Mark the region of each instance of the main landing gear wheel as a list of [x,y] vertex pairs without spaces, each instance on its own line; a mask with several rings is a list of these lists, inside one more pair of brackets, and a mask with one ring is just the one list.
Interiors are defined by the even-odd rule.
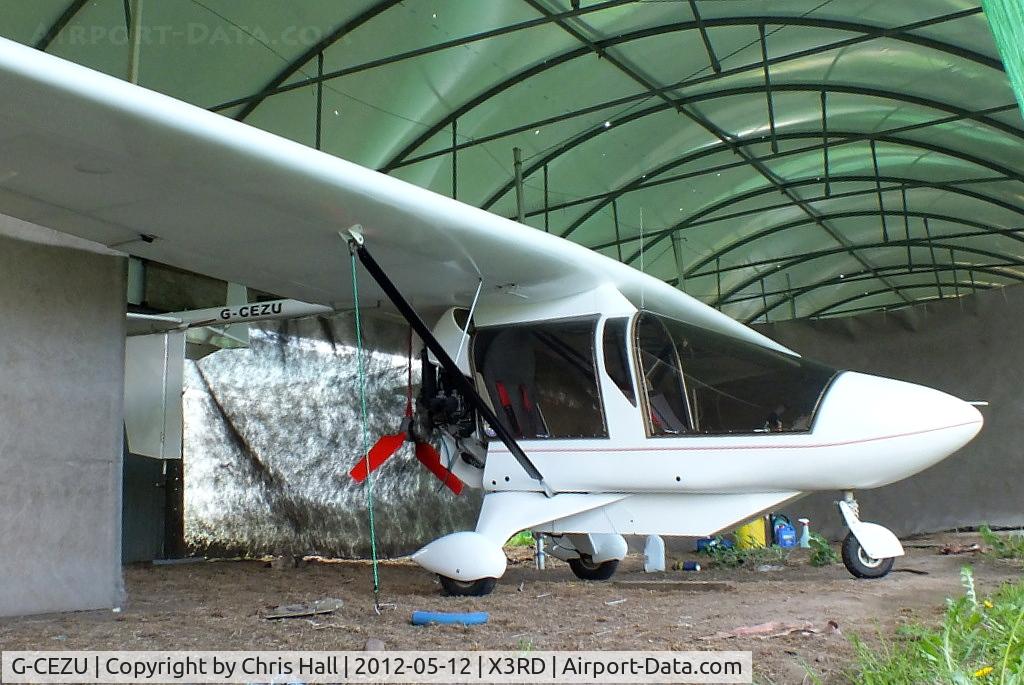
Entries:
[[451,596],[472,596],[476,597],[488,595],[494,590],[497,582],[497,578],[483,578],[471,581],[463,581],[447,577],[439,574],[438,577],[446,595]]
[[601,581],[610,579],[615,572],[620,560],[611,560],[599,563],[593,561],[590,555],[582,555],[578,558],[568,560],[568,564],[576,577],[583,580],[596,581]]
[[866,553],[852,532],[847,535],[842,544],[842,560],[849,572],[857,578],[872,579],[884,577],[890,572],[894,564],[894,558],[875,559]]

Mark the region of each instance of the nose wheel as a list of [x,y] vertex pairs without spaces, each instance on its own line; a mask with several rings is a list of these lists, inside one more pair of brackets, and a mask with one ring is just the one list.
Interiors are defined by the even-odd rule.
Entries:
[[477,597],[489,595],[494,589],[496,585],[497,579],[489,577],[470,581],[464,581],[437,574],[445,594],[448,596],[470,596]]
[[895,557],[904,555],[903,548],[896,536],[884,526],[859,520],[860,510],[852,492],[845,492],[843,500],[836,503],[850,531],[841,544],[841,557],[847,569],[854,577],[864,579],[877,579],[885,576],[893,569]]
[[892,570],[894,563],[894,558],[874,558],[867,554],[852,532],[847,534],[842,544],[841,551],[842,560],[848,571],[857,578],[872,579],[884,577]]

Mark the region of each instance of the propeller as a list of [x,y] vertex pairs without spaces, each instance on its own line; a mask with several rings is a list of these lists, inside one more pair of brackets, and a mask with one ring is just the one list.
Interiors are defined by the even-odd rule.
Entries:
[[403,431],[395,434],[381,436],[365,456],[350,470],[350,477],[358,483],[362,483],[370,473],[377,469],[399,450],[407,441],[415,445],[414,452],[416,459],[456,495],[461,494],[464,486],[463,482],[444,465],[438,452],[429,442],[416,439],[411,429],[411,417],[407,417],[403,424]]
[[[410,328],[408,343],[408,356],[405,417],[400,432],[380,437],[366,455],[350,471],[351,478],[361,484],[368,476],[392,456],[407,442],[413,442],[415,458],[456,495],[460,495],[465,484],[444,465],[438,452],[427,440],[421,439],[419,435],[429,435],[433,429],[425,428],[415,429],[414,413],[412,365],[413,361],[413,332]],[[422,392],[429,396],[433,395],[435,378],[425,349],[422,354],[425,371]]]

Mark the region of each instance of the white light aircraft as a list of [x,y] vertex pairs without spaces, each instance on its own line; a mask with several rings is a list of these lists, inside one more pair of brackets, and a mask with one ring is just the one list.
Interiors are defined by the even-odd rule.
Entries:
[[891,530],[861,520],[852,491],[882,486],[912,475],[956,452],[979,432],[983,418],[972,405],[939,391],[886,378],[832,369],[808,360],[656,279],[583,247],[254,128],[0,38],[0,212],[146,258],[308,302],[339,308],[353,305],[346,263],[350,249],[364,265],[359,289],[364,298],[386,298],[405,316],[429,350],[416,416],[401,434],[381,443],[360,466],[366,472],[406,438],[417,442],[416,455],[455,491],[467,484],[485,492],[476,530],[443,536],[412,556],[421,566],[438,574],[449,594],[486,594],[506,569],[502,543],[525,528],[552,539],[552,553],[568,561],[581,579],[608,579],[626,553],[625,534],[708,536],[816,490],[844,493],[837,506],[851,532],[843,543],[844,561],[854,575],[867,578],[884,576],[904,550]]

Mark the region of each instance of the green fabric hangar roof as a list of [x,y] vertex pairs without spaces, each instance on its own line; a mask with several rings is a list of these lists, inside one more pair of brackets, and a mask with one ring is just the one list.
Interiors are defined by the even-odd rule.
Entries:
[[[784,3],[743,0],[298,0],[275,2],[232,0],[13,0],[0,5],[0,35],[126,79],[134,52],[129,27],[139,25],[137,71],[139,84],[506,216],[524,215],[524,222],[637,266],[745,322],[827,316],[898,307],[1024,281],[1024,127],[1008,71],[1020,79],[1020,63],[1005,69],[983,8],[976,0],[790,0]],[[984,0],[997,36],[1011,52],[1021,31],[1018,0]],[[522,195],[516,195],[514,148],[521,150]]]

